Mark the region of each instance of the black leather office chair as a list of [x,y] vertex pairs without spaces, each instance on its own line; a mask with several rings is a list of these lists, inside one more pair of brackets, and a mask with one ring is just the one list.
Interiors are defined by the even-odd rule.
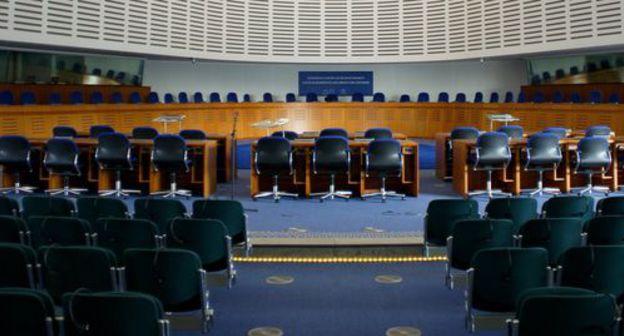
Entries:
[[550,127],[543,130],[542,133],[547,133],[554,134],[560,138],[561,139],[565,138],[570,134],[570,130],[567,129],[562,127]]
[[166,198],[174,198],[177,196],[190,197],[192,193],[188,190],[177,189],[176,174],[179,171],[189,172],[191,162],[188,158],[188,150],[185,140],[181,136],[175,135],[158,135],[154,140],[151,158],[153,166],[156,171],[168,172],[170,175],[170,189],[167,191],[161,191],[150,194],[153,195],[159,195]]
[[106,133],[99,136],[95,154],[95,159],[102,170],[113,170],[115,173],[115,190],[103,190],[98,192],[102,196],[107,196],[126,197],[130,194],[140,194],[140,190],[124,190],[122,187],[122,171],[133,170],[133,159],[131,153],[131,145],[126,136],[119,133]]
[[364,138],[377,140],[378,139],[392,139],[393,135],[391,130],[387,128],[372,128],[365,131]]
[[277,137],[282,137],[292,141],[292,140],[296,140],[299,136],[299,134],[293,131],[284,130],[282,131],[275,131],[272,135],[272,136]]
[[132,138],[137,139],[144,139],[151,140],[155,138],[159,133],[158,132],[155,128],[145,126],[143,127],[135,127],[132,131]]
[[283,197],[298,197],[297,194],[279,191],[278,185],[279,175],[286,174],[292,175],[293,171],[292,161],[293,157],[292,148],[289,141],[285,138],[280,136],[264,137],[259,139],[256,146],[256,150],[254,158],[254,166],[258,175],[271,174],[274,180],[272,191],[266,192],[262,192],[253,196],[253,201],[259,198],[272,197],[276,203]]
[[105,125],[94,125],[90,127],[89,133],[89,137],[97,139],[101,135],[105,133],[114,133],[115,131],[111,126]]
[[73,138],[77,137],[77,132],[74,128],[67,126],[55,126],[53,129],[53,136],[56,137],[62,137]]
[[35,188],[27,186],[22,186],[20,182],[20,177],[22,172],[30,172],[32,171],[30,158],[31,148],[29,141],[25,138],[21,136],[13,136],[9,135],[0,137],[0,164],[3,168],[3,174],[13,174],[14,178],[14,183],[13,187],[8,187],[0,189],[0,192],[5,193],[13,192],[18,195],[21,192],[28,193],[32,193]]
[[336,197],[347,199],[352,195],[352,191],[335,191],[335,178],[336,174],[349,172],[351,160],[349,146],[347,138],[342,136],[329,135],[319,137],[315,142],[312,159],[313,171],[315,175],[326,174],[330,176],[329,192],[312,193],[311,197],[320,197],[321,202],[326,199],[333,199]]
[[502,170],[506,169],[511,160],[511,152],[508,143],[509,138],[506,133],[498,132],[488,132],[482,134],[478,137],[474,157],[471,157],[474,171],[487,171],[486,189],[477,191],[469,192],[469,196],[475,196],[486,195],[490,198],[497,196],[510,196],[510,193],[504,193],[500,190],[496,190],[492,189],[492,174],[494,170]]
[[603,125],[594,125],[596,126],[591,126],[586,129],[585,132],[585,137],[592,137],[590,136],[599,137],[603,137],[608,138],[612,136],[613,134],[609,126]]
[[521,126],[515,125],[504,125],[506,126],[501,126],[497,131],[497,132],[501,132],[507,134],[507,136],[511,139],[522,139],[524,136],[524,130]]
[[580,140],[577,146],[576,157],[576,165],[574,171],[575,174],[587,174],[587,186],[580,188],[574,188],[578,195],[591,194],[595,191],[598,192],[608,194],[610,190],[608,187],[600,186],[594,186],[592,181],[593,175],[606,173],[610,168],[612,161],[610,147],[607,138],[600,136],[589,136]]
[[347,131],[345,129],[339,128],[327,128],[322,130],[319,134],[319,137],[330,136],[339,136],[348,139],[349,136]]
[[206,140],[207,138],[206,134],[201,130],[193,129],[187,129],[179,132],[179,135],[186,140]]
[[57,195],[62,194],[65,196],[74,195],[78,195],[83,192],[87,192],[87,189],[77,188],[70,188],[69,184],[71,176],[80,176],[81,172],[79,162],[79,150],[73,140],[65,138],[53,138],[47,141],[44,159],[43,163],[49,173],[59,175],[63,177],[63,189],[51,189],[44,191],[52,195]]
[[399,197],[404,200],[406,195],[391,191],[386,190],[386,180],[388,176],[401,176],[403,164],[402,151],[400,142],[390,138],[380,138],[370,142],[367,148],[365,167],[365,171],[367,178],[373,171],[381,180],[381,184],[380,191],[362,195],[362,199],[380,196],[384,203],[388,197]]
[[448,140],[446,144],[446,151],[447,173],[446,173],[449,178],[452,178],[453,148],[453,140],[466,140],[477,139],[480,132],[477,128],[473,127],[455,127],[451,132]]
[[560,190],[557,188],[543,187],[543,175],[545,171],[555,171],[559,165],[562,159],[562,153],[559,143],[560,137],[553,133],[538,133],[528,138],[527,142],[526,159],[524,171],[537,171],[538,174],[537,189],[522,191],[527,193],[531,196],[541,196],[544,194],[559,194]]

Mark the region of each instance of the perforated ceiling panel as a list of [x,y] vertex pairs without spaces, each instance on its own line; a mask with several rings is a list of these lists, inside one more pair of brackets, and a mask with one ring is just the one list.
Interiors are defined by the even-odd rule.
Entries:
[[0,40],[152,55],[244,61],[291,62],[407,62],[473,58],[594,47],[624,45],[624,2],[620,0],[105,0],[0,0]]

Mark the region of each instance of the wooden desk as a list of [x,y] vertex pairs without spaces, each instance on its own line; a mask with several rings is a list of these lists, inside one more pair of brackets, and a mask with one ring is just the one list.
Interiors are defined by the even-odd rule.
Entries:
[[[299,137],[301,139],[315,139],[319,137],[320,133],[320,131],[306,131],[302,133],[301,133]],[[365,132],[363,131],[357,131],[359,132],[350,133],[347,137],[352,140],[359,138],[364,138]],[[408,137],[404,134],[400,133],[394,133],[393,131],[393,138],[397,140],[407,140]]]
[[[201,168],[200,174],[178,174],[178,183],[180,187],[190,189],[197,195],[207,197],[216,191],[217,179],[216,161],[217,157],[217,143],[213,140],[188,140],[187,145],[191,150],[199,148]],[[169,176],[156,171],[151,166],[148,155],[146,160],[141,158],[140,153],[150,152],[153,144],[152,140],[144,140],[132,139],[131,143],[138,162],[135,170],[123,174],[124,187],[128,189],[141,189],[150,193],[169,189]],[[75,138],[75,142],[81,151],[82,176],[71,178],[72,186],[87,188],[94,192],[99,190],[114,189],[114,171],[100,170],[94,158],[94,154],[98,139],[84,138]],[[48,175],[43,164],[43,149],[48,138],[31,138],[30,141],[33,148],[32,160],[33,174],[23,174],[22,179],[24,184],[30,184],[45,189],[63,188],[63,180],[61,176],[53,175]],[[13,184],[13,176],[3,173],[3,186],[9,186]]]
[[[105,102],[110,102],[113,93],[118,92],[122,95],[123,101],[128,102],[130,95],[134,92],[138,92],[144,102],[152,89],[146,86],[110,85],[90,85],[68,84],[18,84],[0,83],[0,91],[8,90],[13,93],[14,103],[18,105],[21,104],[20,97],[23,92],[32,92],[36,97],[37,104],[48,104],[51,93],[60,94],[63,104],[70,104],[70,94],[77,91],[82,93],[85,102],[89,102],[93,92],[98,92],[102,93]],[[84,76],[81,74],[71,74],[74,76]],[[63,105],[56,105],[51,107],[58,108]]]
[[[314,145],[314,140],[293,140],[293,162],[294,172],[292,176],[281,176],[279,180],[279,186],[281,190],[297,193],[309,197],[312,193],[321,192],[328,190],[329,176],[313,174],[312,153]],[[380,180],[375,177],[366,177],[364,169],[366,150],[369,142],[359,141],[350,141],[349,145],[351,149],[351,165],[349,173],[336,176],[336,190],[351,190],[354,196],[360,196],[365,193],[377,191],[380,185]],[[412,141],[401,141],[403,157],[403,169],[401,177],[388,177],[387,182],[387,189],[405,193],[410,196],[417,196],[419,192],[419,177],[418,144]],[[252,196],[262,191],[270,190],[273,183],[273,176],[257,174],[253,160],[257,145],[253,142],[251,154],[252,160],[250,190]]]
[[[493,171],[493,187],[515,194],[520,194],[521,190],[535,188],[537,184],[536,172],[524,170],[523,158],[525,157],[526,139],[510,140],[510,147],[512,154],[512,160],[506,170]],[[486,172],[482,171],[474,171],[468,161],[470,153],[476,146],[476,140],[453,140],[453,189],[462,196],[468,196],[468,192],[473,190],[484,189],[485,184]],[[579,138],[567,138],[560,141],[563,156],[563,160],[555,172],[544,172],[544,186],[558,188],[563,192],[570,192],[571,188],[587,185],[586,176],[581,174],[574,174],[573,159]],[[617,153],[619,140],[611,140],[612,156],[613,161],[609,171],[605,174],[594,176],[594,183],[598,185],[608,185],[613,192],[618,189],[618,157]]]

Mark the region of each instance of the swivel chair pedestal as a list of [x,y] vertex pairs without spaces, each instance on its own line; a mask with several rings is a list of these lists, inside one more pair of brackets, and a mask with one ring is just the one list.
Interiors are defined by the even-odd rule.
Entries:
[[15,181],[13,187],[0,188],[0,193],[8,194],[9,193],[16,193],[14,194],[26,193],[28,194],[33,193],[36,188],[37,187],[27,186],[22,186],[20,182],[20,177],[19,173],[15,173],[14,175],[14,179]]
[[493,171],[491,170],[487,170],[486,189],[484,190],[478,190],[471,192],[467,193],[469,197],[475,197],[487,195],[488,198],[493,198],[497,196],[504,197],[510,197],[511,195],[510,193],[506,193],[499,189],[492,189],[492,175]]
[[131,193],[132,194],[139,194],[142,192],[139,190],[133,190],[123,189],[121,179],[121,170],[116,170],[118,171],[115,171],[116,176],[115,183],[115,189],[105,190],[99,191],[99,195],[102,196],[129,197]]
[[609,187],[601,186],[597,186],[593,185],[592,179],[594,174],[593,172],[589,172],[588,174],[587,172],[587,179],[588,181],[585,187],[581,187],[573,188],[572,189],[573,192],[580,196],[587,194],[600,193],[607,195],[611,192]]
[[385,202],[387,198],[400,198],[404,201],[406,196],[405,194],[398,193],[395,191],[387,191],[386,188],[386,177],[382,175],[381,180],[381,184],[380,191],[378,192],[370,193],[362,195],[362,199],[364,199],[374,197],[381,197],[383,203],[384,202]]
[[336,191],[335,188],[335,175],[333,174],[331,175],[330,176],[330,180],[329,191],[327,192],[312,193],[310,197],[320,197],[321,202],[327,199],[335,199],[336,197],[341,198],[348,200],[351,197],[352,193],[351,191]]
[[291,193],[279,191],[278,183],[279,175],[275,175],[273,176],[274,180],[273,187],[272,186],[272,191],[262,192],[257,194],[253,196],[253,200],[255,201],[259,198],[264,198],[271,197],[273,198],[275,202],[279,202],[279,200],[283,197],[287,197],[298,198],[298,195],[294,193]]
[[527,195],[531,197],[538,196],[543,196],[544,194],[551,195],[557,195],[561,194],[561,192],[559,188],[546,187],[543,186],[543,175],[544,171],[542,170],[537,170],[538,174],[537,188],[533,189],[522,190],[521,193]]
[[164,198],[175,198],[176,196],[187,197],[185,198],[190,198],[191,194],[191,190],[182,189],[178,189],[177,187],[176,178],[176,174],[174,173],[170,173],[170,188],[169,190],[150,193],[150,195],[155,196],[161,196]]
[[69,196],[79,196],[80,194],[88,191],[88,189],[82,188],[71,188],[69,185],[70,176],[65,175],[64,177],[63,175],[63,188],[48,189],[44,191],[52,196],[58,195]]

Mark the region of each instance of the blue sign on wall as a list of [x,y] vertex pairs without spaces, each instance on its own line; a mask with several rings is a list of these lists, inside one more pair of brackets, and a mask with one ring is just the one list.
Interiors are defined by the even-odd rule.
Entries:
[[351,95],[354,93],[361,93],[364,95],[373,95],[373,71],[366,71],[364,72],[299,72],[299,95],[304,96],[310,93],[316,93],[317,95],[324,96],[331,94],[342,96],[347,95]]

